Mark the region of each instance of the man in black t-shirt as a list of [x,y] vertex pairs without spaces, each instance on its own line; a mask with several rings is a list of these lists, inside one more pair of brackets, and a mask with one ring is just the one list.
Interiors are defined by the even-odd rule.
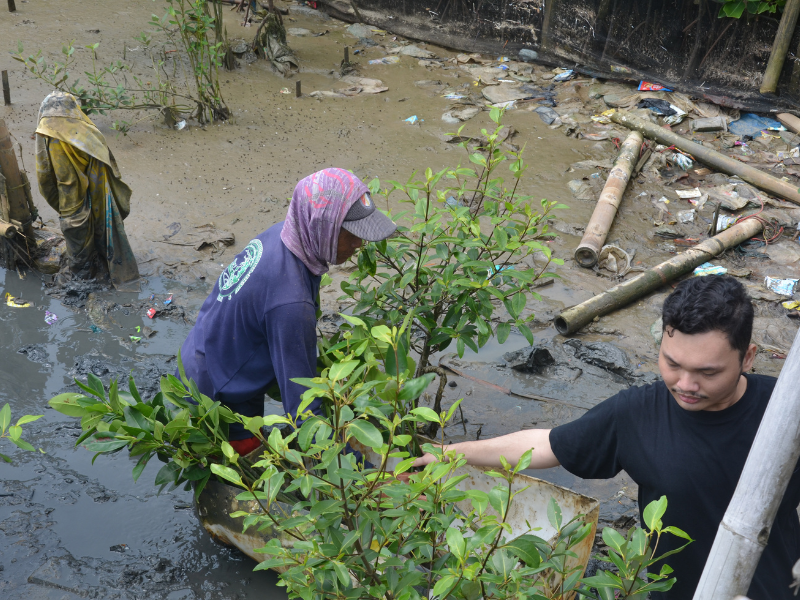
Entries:
[[[776,381],[773,377],[749,374],[758,347],[750,343],[753,323],[753,306],[743,286],[731,276],[708,276],[683,280],[663,305],[663,336],[659,356],[659,368],[663,380],[647,386],[628,389],[602,402],[575,421],[549,430],[526,430],[493,439],[450,445],[447,449],[463,453],[470,464],[500,468],[500,455],[514,465],[525,451],[533,449],[531,468],[550,468],[560,465],[580,478],[611,478],[624,469],[638,485],[640,514],[647,504],[665,494],[669,502],[663,523],[681,528],[695,540],[686,549],[666,559],[678,581],[669,592],[651,595],[660,600],[691,600],[722,518],[731,499]],[[791,569],[800,556],[800,522],[796,511],[800,500],[800,472],[795,468],[747,596],[754,600],[793,599]],[[658,556],[681,545],[685,540],[665,534],[658,545]],[[436,460],[428,453],[417,461],[417,467]]]

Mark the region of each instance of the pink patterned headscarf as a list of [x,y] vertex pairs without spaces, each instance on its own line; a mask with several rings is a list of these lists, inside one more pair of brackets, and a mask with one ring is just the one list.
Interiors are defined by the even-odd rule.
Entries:
[[358,177],[343,169],[331,168],[319,171],[301,180],[295,188],[281,234],[281,239],[290,251],[305,264],[312,273],[319,276],[328,271],[328,265],[336,260],[339,233],[348,210],[361,196],[370,190]]

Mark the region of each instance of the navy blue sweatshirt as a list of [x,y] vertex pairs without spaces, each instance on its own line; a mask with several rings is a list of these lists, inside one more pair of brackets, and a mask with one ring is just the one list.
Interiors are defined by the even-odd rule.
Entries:
[[[284,223],[278,223],[252,240],[223,272],[200,310],[196,323],[182,346],[181,356],[187,377],[195,380],[201,393],[246,416],[264,415],[264,394],[277,383],[284,409],[287,414],[294,414],[306,388],[289,381],[293,378],[316,377],[316,313],[320,280],[284,244],[279,237]],[[244,439],[252,435],[235,423],[230,430],[230,440]],[[309,409],[316,411],[319,403],[318,399]]]

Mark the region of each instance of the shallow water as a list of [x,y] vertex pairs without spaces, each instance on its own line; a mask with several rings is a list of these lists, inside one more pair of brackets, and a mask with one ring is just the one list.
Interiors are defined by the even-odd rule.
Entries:
[[[14,419],[24,414],[45,414],[42,419],[25,427],[24,438],[46,453],[25,453],[4,442],[2,452],[12,455],[14,465],[0,464],[0,596],[24,598],[120,598],[151,597],[177,599],[204,598],[242,598],[250,594],[284,598],[273,573],[253,573],[251,559],[211,541],[193,514],[191,493],[179,490],[156,496],[153,481],[160,464],[153,460],[135,485],[130,475],[135,462],[124,453],[100,458],[92,465],[92,453],[73,444],[80,431],[79,423],[46,407],[47,399],[62,391],[73,390],[72,376],[84,379],[89,368],[107,383],[111,376],[124,380],[131,370],[142,388],[153,390],[161,373],[174,370],[173,354],[187,333],[190,325],[159,318],[152,321],[138,311],[120,307],[108,313],[117,324],[113,329],[92,332],[93,322],[86,310],[69,308],[42,293],[42,283],[33,274],[21,281],[16,274],[3,271],[3,291],[34,303],[32,308],[0,309],[1,350],[0,403],[10,402]],[[188,290],[184,285],[155,278],[146,284],[140,294],[99,293],[98,298],[120,303],[173,293],[175,303],[199,305],[206,289]],[[151,338],[133,346],[128,339],[138,325],[152,327],[157,333]],[[60,316],[55,325],[44,323],[44,309]],[[19,355],[17,348],[33,344],[38,352]]]

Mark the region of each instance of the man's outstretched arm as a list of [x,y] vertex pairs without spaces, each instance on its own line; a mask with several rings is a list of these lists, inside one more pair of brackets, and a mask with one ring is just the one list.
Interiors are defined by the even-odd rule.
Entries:
[[[445,451],[454,451],[464,455],[469,465],[502,468],[500,456],[504,457],[512,466],[516,465],[523,454],[528,450],[532,450],[532,456],[529,468],[536,469],[544,469],[559,466],[559,462],[552,451],[549,438],[550,429],[529,429],[490,439],[457,443],[445,447]],[[415,461],[414,466],[424,466],[437,460],[434,456],[427,453]]]

